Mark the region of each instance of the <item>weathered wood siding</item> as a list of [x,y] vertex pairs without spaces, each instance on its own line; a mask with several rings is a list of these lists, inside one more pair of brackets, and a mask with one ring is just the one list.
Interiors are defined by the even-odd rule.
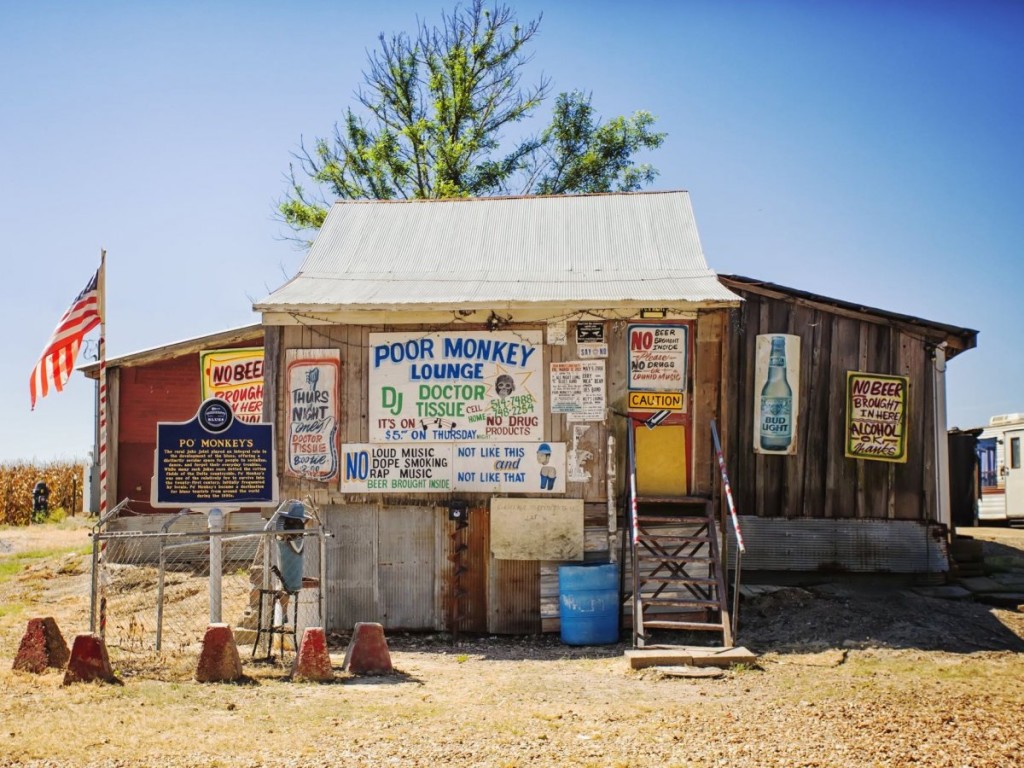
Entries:
[[[922,334],[869,316],[776,295],[766,295],[730,285],[747,300],[734,312],[728,328],[728,415],[726,453],[734,497],[741,514],[781,518],[933,519],[935,512],[935,475],[934,382],[930,343]],[[907,459],[906,464],[848,459],[844,456],[847,371],[863,371],[909,377]],[[757,334],[794,334],[801,338],[797,454],[788,456],[754,454],[753,423],[759,393],[754,391],[755,345]]]
[[[337,535],[328,542],[328,626],[343,630],[356,619],[412,628],[408,621],[420,621],[419,628],[499,633],[528,633],[558,630],[557,562],[495,560],[489,552],[489,510],[491,494],[455,494],[468,502],[471,510],[460,561],[468,569],[460,574],[458,612],[454,605],[454,526],[446,517],[447,496],[436,494],[340,494],[338,478],[324,483],[282,476],[282,498],[310,496],[329,512],[327,524]],[[369,442],[368,334],[387,331],[438,331],[437,325],[364,326],[340,325],[295,325],[266,329],[265,416],[275,418],[279,477],[285,452],[283,418],[286,406],[283,361],[288,349],[338,349],[341,357],[341,444]],[[608,560],[607,447],[609,433],[616,437],[614,502],[619,514],[628,475],[626,465],[628,326],[633,320],[604,320],[609,356],[605,359],[608,412],[604,422],[590,422],[578,446],[594,456],[585,465],[591,476],[586,483],[567,483],[564,497],[585,499],[585,560]],[[725,346],[730,315],[728,309],[700,312],[693,322],[688,382],[693,463],[689,469],[693,493],[711,494],[717,473],[710,437],[710,420],[716,417],[721,427],[729,422],[724,402],[730,359]],[[545,401],[550,410],[549,363],[578,359],[573,323],[569,324],[567,345],[544,345]],[[545,441],[572,443],[574,428],[565,415],[546,413]],[[431,585],[432,595],[403,598],[388,571],[411,587],[413,579]],[[430,565],[423,555],[428,528],[436,550]],[[543,325],[525,323],[513,326],[516,330],[545,330]],[[424,609],[415,616],[413,601]],[[401,539],[398,544],[384,541],[384,537]],[[451,626],[454,615],[459,615],[458,627]]]

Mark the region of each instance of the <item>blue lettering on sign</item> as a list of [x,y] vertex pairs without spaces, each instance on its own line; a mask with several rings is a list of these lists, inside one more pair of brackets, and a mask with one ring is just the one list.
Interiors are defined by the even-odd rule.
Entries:
[[367,480],[369,473],[369,459],[367,451],[362,451],[355,453],[346,453],[346,480]]

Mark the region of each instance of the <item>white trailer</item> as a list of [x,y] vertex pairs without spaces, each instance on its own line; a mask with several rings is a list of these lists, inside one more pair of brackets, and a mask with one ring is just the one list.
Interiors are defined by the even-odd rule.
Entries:
[[1024,412],[991,417],[989,424],[979,435],[978,444],[980,496],[977,515],[979,522],[1024,522],[1024,467],[1022,463],[1024,447]]

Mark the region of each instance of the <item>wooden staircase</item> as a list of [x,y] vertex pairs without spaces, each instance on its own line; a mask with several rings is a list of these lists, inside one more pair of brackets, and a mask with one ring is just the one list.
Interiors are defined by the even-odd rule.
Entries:
[[633,429],[628,432],[629,500],[627,512],[632,578],[632,588],[623,592],[631,603],[633,646],[640,649],[649,643],[651,630],[710,631],[721,634],[723,647],[733,647],[733,633],[722,554],[723,544],[712,498],[690,496],[664,498],[638,497],[636,487],[636,456]]
[[710,631],[721,633],[724,647],[731,647],[733,639],[718,527],[711,499],[700,497],[667,498],[636,498],[632,531],[632,610],[634,647],[645,647],[651,630]]

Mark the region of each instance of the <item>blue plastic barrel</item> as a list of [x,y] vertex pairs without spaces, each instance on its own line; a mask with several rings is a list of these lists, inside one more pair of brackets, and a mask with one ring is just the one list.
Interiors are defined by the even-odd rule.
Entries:
[[619,566],[615,563],[605,564],[564,565],[559,567],[559,593],[561,632],[561,641],[569,645],[593,645],[617,643],[619,638]]

